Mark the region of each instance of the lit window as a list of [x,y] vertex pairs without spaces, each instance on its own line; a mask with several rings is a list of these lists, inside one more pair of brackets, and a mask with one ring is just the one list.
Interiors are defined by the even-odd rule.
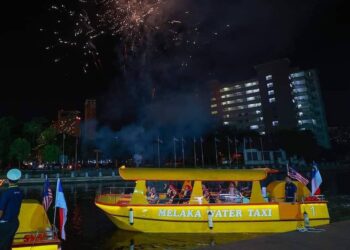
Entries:
[[247,89],[246,94],[250,94],[259,92],[259,89],[251,89],[253,90],[248,90]]
[[217,107],[217,104],[212,104],[211,106],[212,108]]
[[259,129],[259,126],[257,125],[252,125],[251,124],[250,129],[255,130],[255,129]]
[[274,121],[272,121],[272,126],[277,126],[279,122],[276,120]]
[[299,116],[303,116],[303,112],[299,112],[299,114],[298,112]]
[[301,100],[307,100],[308,98],[308,96],[304,95],[300,96],[298,96],[293,99],[298,100],[300,101]]
[[266,78],[266,80],[271,80],[272,79],[272,75],[268,75],[264,78]]
[[226,118],[229,118],[231,116],[228,114],[223,116]]
[[256,114],[260,114],[261,112],[261,110],[256,110],[256,112],[255,110]]
[[225,87],[221,89],[220,88],[220,92],[225,92],[229,91],[233,89],[232,87]]
[[213,101],[216,101],[216,98],[214,97],[210,99]]
[[303,107],[301,106],[303,105],[299,104],[297,106],[299,109]]
[[258,133],[261,135],[265,135],[265,131],[262,131]]
[[274,94],[274,90],[269,90],[268,93],[268,95],[273,95]]
[[248,82],[250,83],[245,83],[245,87],[249,87],[254,86],[258,84],[258,82]]
[[307,90],[307,88],[294,88],[293,91],[295,93],[300,93],[308,91]]
[[224,123],[223,121],[223,125],[229,125],[229,122],[225,121]]
[[269,102],[272,103],[276,101],[274,97],[273,98],[269,98]]
[[251,103],[253,104],[248,104],[248,106],[246,107],[250,108],[259,107],[261,106],[261,103]]
[[240,85],[237,85],[233,86],[233,89],[241,89],[243,87]]
[[212,111],[211,114],[214,114],[212,115],[217,114],[219,113],[216,111]]
[[247,101],[252,101],[257,99],[257,97],[247,97]]
[[305,72],[301,71],[303,72],[298,72],[290,74],[290,77],[293,78],[301,77],[305,75]]
[[267,82],[267,88],[272,88],[273,86],[273,82],[269,82],[268,84]]
[[300,85],[304,85],[305,84],[305,80],[296,80],[292,81],[292,84],[296,86]]
[[259,117],[258,120],[263,121],[263,117]]

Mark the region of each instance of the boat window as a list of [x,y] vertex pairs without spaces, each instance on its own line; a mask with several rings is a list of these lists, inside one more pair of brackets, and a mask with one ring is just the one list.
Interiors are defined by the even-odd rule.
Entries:
[[242,182],[232,181],[230,182],[203,182],[203,195],[209,203],[249,203],[249,201],[251,190],[251,182]]

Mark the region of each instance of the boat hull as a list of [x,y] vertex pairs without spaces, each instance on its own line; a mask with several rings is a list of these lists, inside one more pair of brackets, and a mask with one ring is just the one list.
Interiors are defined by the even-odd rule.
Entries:
[[276,233],[292,231],[305,226],[304,215],[305,211],[309,219],[309,226],[314,227],[329,224],[329,216],[326,202],[294,204],[288,203],[243,204],[207,205],[144,205],[122,206],[103,204],[96,202],[96,205],[103,210],[114,224],[121,229],[131,231],[135,231],[151,233]]

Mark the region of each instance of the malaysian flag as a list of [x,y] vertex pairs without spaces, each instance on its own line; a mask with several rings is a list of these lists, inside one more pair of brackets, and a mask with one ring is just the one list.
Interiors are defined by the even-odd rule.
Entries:
[[49,181],[47,177],[47,175],[45,181],[44,185],[43,194],[43,199],[42,203],[45,210],[46,211],[48,210],[53,200],[53,195],[52,190],[51,190]]
[[291,166],[290,168],[287,164],[287,174],[290,178],[298,180],[300,182],[306,186],[309,182],[306,178],[305,178],[299,173],[294,169]]

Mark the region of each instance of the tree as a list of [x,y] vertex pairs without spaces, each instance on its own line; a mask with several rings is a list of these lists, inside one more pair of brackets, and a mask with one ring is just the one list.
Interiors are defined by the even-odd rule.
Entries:
[[18,138],[11,144],[10,149],[10,156],[11,158],[15,158],[18,161],[19,167],[21,166],[21,162],[27,159],[30,155],[31,151],[31,147],[29,142],[25,139],[21,138]]
[[51,127],[50,127],[41,132],[41,133],[38,139],[39,146],[50,144],[54,144],[56,140],[57,132],[55,128]]
[[50,145],[46,145],[43,149],[42,155],[45,162],[53,162],[58,161],[60,150],[58,146],[53,144],[48,144]]
[[42,132],[47,121],[45,118],[35,118],[30,121],[24,124],[23,128],[23,132],[27,137],[31,143],[31,146],[34,147],[34,145],[41,132]]

